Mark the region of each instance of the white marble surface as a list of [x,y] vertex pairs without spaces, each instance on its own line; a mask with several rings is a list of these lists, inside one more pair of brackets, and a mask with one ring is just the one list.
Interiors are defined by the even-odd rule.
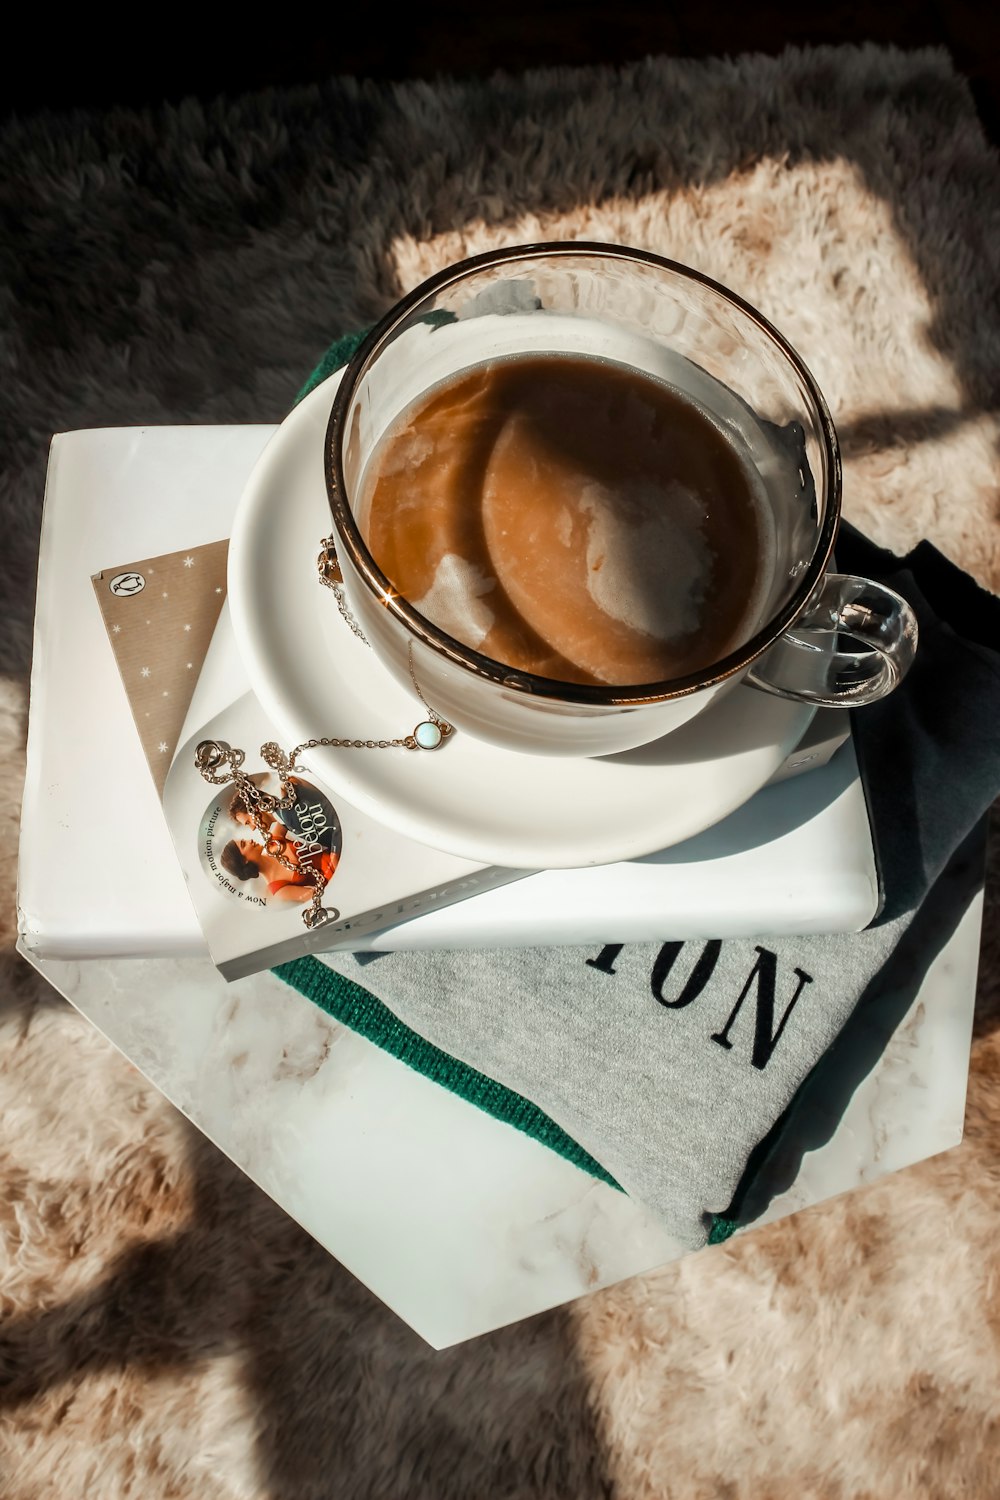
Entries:
[[[635,1203],[589,1177],[540,1145],[444,1091],[328,1018],[310,1002],[267,974],[227,986],[206,957],[193,953],[189,905],[144,767],[128,791],[129,825],[148,831],[100,884],[128,906],[128,940],[138,947],[162,928],[164,911],[177,913],[166,934],[174,957],[107,958],[94,948],[115,932],[82,900],[73,861],[61,861],[66,889],[52,893],[50,808],[59,806],[61,839],[74,776],[84,765],[90,806],[122,806],[123,757],[131,732],[110,652],[94,651],[94,631],[100,631],[88,574],[118,558],[148,556],[225,535],[240,488],[269,428],[96,431],[68,446],[75,528],[52,522],[58,486],[49,483],[40,575],[53,597],[37,616],[27,790],[24,851],[41,861],[38,912],[21,928],[37,950],[24,955],[210,1138],[307,1230],[435,1347],[446,1346],[664,1263],[680,1253],[670,1236]],[[942,947],[917,997],[879,1012],[845,1040],[843,1060],[803,1105],[768,1170],[754,1214],[769,1219],[867,1182],[957,1143],[961,1136],[981,909],[974,898],[960,926]],[[65,736],[62,720],[39,713],[40,703],[70,705],[75,681],[86,682],[87,711]],[[46,933],[64,943],[83,959],[39,958],[37,940]],[[119,745],[119,755],[81,754],[88,732]]]
[[[329,1018],[310,1002],[267,973],[228,986],[204,958],[47,961],[24,955],[187,1116],[293,1217],[435,1348],[455,1343],[665,1263],[681,1253],[677,1244],[638,1204],[591,1178],[537,1143],[443,1090]],[[851,1096],[835,1120],[815,1111],[798,1139],[833,1134],[798,1163],[786,1149],[771,1178],[795,1174],[758,1216],[763,1222],[860,1185],[956,1144],[961,1139],[982,906],[976,894],[871,1070],[851,1087]]]

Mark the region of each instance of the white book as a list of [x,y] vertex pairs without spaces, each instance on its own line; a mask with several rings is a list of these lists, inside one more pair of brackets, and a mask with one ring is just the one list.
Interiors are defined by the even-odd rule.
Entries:
[[[244,485],[274,427],[102,428],[58,435],[52,442],[41,536],[26,778],[19,863],[19,909],[22,940],[37,956],[59,958],[178,955],[204,952],[205,941],[190,901],[90,579],[118,559],[153,557],[226,539]],[[674,849],[612,866],[537,873],[438,910],[408,917],[379,932],[341,934],[339,946],[366,949],[586,943],[861,929],[878,905],[878,883],[864,796],[850,742],[826,758],[843,733],[840,720],[816,727],[816,747],[792,754],[790,764],[815,754],[821,768],[762,792],[724,822]],[[248,690],[234,646],[226,673],[233,703]],[[188,712],[210,714],[208,680],[199,683]]]

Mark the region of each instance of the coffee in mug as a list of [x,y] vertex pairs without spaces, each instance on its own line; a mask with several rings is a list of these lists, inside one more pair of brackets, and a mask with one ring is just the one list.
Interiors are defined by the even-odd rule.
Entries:
[[395,590],[433,624],[466,646],[515,669],[566,682],[619,685],[660,683],[698,671],[738,649],[762,621],[772,584],[774,545],[767,491],[737,430],[725,431],[709,411],[666,381],[608,360],[557,354],[511,356],[464,370],[423,394],[392,423],[371,455],[363,477],[358,515],[366,545]]

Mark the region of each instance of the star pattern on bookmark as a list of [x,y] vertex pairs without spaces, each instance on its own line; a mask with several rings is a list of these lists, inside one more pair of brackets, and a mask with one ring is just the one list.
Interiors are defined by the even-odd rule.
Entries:
[[[151,772],[160,791],[176,751],[192,692],[224,602],[228,543],[222,541],[138,561],[94,575],[93,584]],[[114,594],[109,587],[113,578],[125,571],[137,573],[150,585],[129,596]]]

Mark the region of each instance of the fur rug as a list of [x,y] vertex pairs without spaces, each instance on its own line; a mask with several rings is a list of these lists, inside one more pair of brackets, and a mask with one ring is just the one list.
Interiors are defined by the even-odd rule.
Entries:
[[[13,957],[12,860],[4,878],[5,964],[0,1002],[0,1487],[7,1498],[258,1500],[687,1497],[990,1497],[1000,1474],[1000,957],[1000,857],[994,848],[965,1144],[909,1171],[648,1276],[443,1354],[433,1354],[212,1148],[88,1025]],[[705,63],[653,61],[625,69],[378,88],[353,81],[160,112],[33,116],[5,129],[4,159],[2,557],[8,624],[1,643],[5,845],[13,849],[30,644],[33,561],[49,433],[93,424],[276,421],[331,336],[369,321],[403,290],[444,262],[487,246],[545,236],[631,241],[701,267],[757,303],[799,347],[829,398],[845,444],[847,516],[897,549],[925,534],[990,587],[1000,590],[1000,170],[946,57],[866,48]]]

